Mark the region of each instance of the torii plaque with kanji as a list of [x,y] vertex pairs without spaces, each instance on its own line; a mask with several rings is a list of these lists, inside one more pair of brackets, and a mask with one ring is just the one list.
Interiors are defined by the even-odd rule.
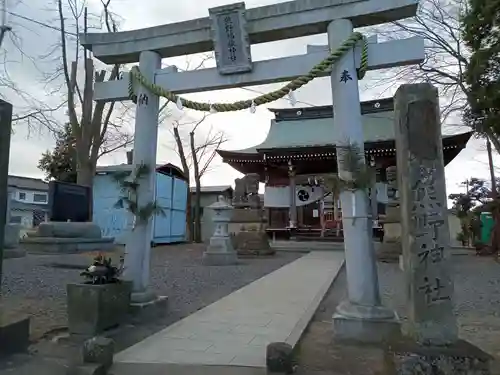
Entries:
[[220,74],[224,75],[250,72],[252,68],[251,50],[245,15],[245,3],[237,3],[208,9],[211,21],[211,28],[217,67]]

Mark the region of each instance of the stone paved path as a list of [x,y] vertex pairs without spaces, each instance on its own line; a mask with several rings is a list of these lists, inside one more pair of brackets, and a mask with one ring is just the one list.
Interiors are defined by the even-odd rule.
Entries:
[[130,364],[177,364],[237,366],[265,368],[265,350],[268,343],[276,341],[285,341],[294,346],[314,314],[317,307],[333,282],[340,270],[344,261],[343,252],[312,252],[172,325],[115,356],[116,366]]
[[[262,277],[299,258],[303,254],[295,253],[280,253],[264,259],[243,259],[236,265],[224,267],[206,267],[202,260],[205,244],[179,244],[155,247],[152,251],[150,286],[157,295],[165,295],[169,297],[168,310],[165,318],[155,326],[159,324],[165,327],[220,299]],[[66,304],[66,283],[81,282],[80,272],[90,264],[96,253],[85,254],[51,255],[38,255],[28,254],[25,258],[9,259],[4,261],[0,307],[5,318],[27,315],[31,317],[31,339],[36,341],[43,337],[50,338],[54,333],[63,332],[67,327]],[[120,249],[117,253],[107,254],[113,258],[115,264],[124,250]],[[134,338],[132,342],[126,340],[128,346],[136,342]]]

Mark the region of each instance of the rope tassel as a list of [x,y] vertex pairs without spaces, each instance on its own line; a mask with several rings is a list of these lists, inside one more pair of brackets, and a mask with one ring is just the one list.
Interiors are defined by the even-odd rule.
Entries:
[[212,104],[192,101],[178,96],[176,94],[148,81],[140,72],[139,67],[135,66],[130,70],[130,79],[128,87],[129,98],[137,105],[137,97],[135,93],[135,83],[137,82],[154,94],[167,99],[177,104],[180,109],[185,107],[194,110],[214,113],[219,112],[229,112],[247,109],[253,111],[255,107],[273,102],[286,96],[307,84],[329,69],[348,51],[356,46],[359,41],[363,41],[360,66],[357,72],[357,76],[359,80],[364,78],[368,65],[368,47],[366,39],[360,32],[354,32],[337,50],[333,52],[326,58],[313,67],[307,75],[296,78],[280,89],[264,94],[249,100],[238,101],[231,103],[214,103]]

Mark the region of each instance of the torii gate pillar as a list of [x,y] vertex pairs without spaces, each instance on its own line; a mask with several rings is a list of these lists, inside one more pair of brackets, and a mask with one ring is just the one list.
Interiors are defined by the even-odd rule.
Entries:
[[[367,192],[363,190],[342,191],[340,195],[342,211],[346,265],[348,299],[339,304],[333,318],[334,333],[337,339],[347,339],[366,342],[380,342],[400,332],[400,325],[394,312],[381,306],[379,287],[372,233],[371,217],[368,212],[368,199]],[[340,139],[339,146],[348,146],[353,143],[360,148],[360,152],[364,156],[364,139],[361,118],[359,91],[354,54],[351,49],[332,68],[331,79],[334,119],[334,128],[339,130]],[[330,23],[327,30],[330,50],[335,50],[353,33],[353,26],[350,20],[340,19]],[[343,165],[337,157],[339,176],[349,171],[342,171]],[[337,155],[342,154],[342,149],[337,149]]]
[[[156,175],[156,160],[158,131],[159,97],[151,92],[142,85],[137,86],[137,105],[136,110],[133,164],[135,169],[140,165],[148,166],[149,174],[141,178],[137,193],[137,199],[139,207],[144,207],[149,203],[155,201]],[[149,284],[151,243],[153,229],[152,219],[146,222],[134,223],[134,229],[130,232],[125,251],[125,270],[124,275],[126,279],[132,281],[133,288],[132,293],[132,303],[148,303],[156,298],[148,289]],[[161,66],[161,57],[158,53],[151,51],[143,51],[140,55],[139,67],[144,76],[150,80],[154,80],[155,73]]]

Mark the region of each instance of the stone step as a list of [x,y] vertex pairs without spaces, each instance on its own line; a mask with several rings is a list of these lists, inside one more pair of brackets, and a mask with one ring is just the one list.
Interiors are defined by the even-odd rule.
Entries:
[[271,247],[277,251],[292,251],[299,252],[322,251],[344,251],[344,246],[343,242],[322,242],[310,241],[306,242],[286,241],[275,241],[271,243]]

